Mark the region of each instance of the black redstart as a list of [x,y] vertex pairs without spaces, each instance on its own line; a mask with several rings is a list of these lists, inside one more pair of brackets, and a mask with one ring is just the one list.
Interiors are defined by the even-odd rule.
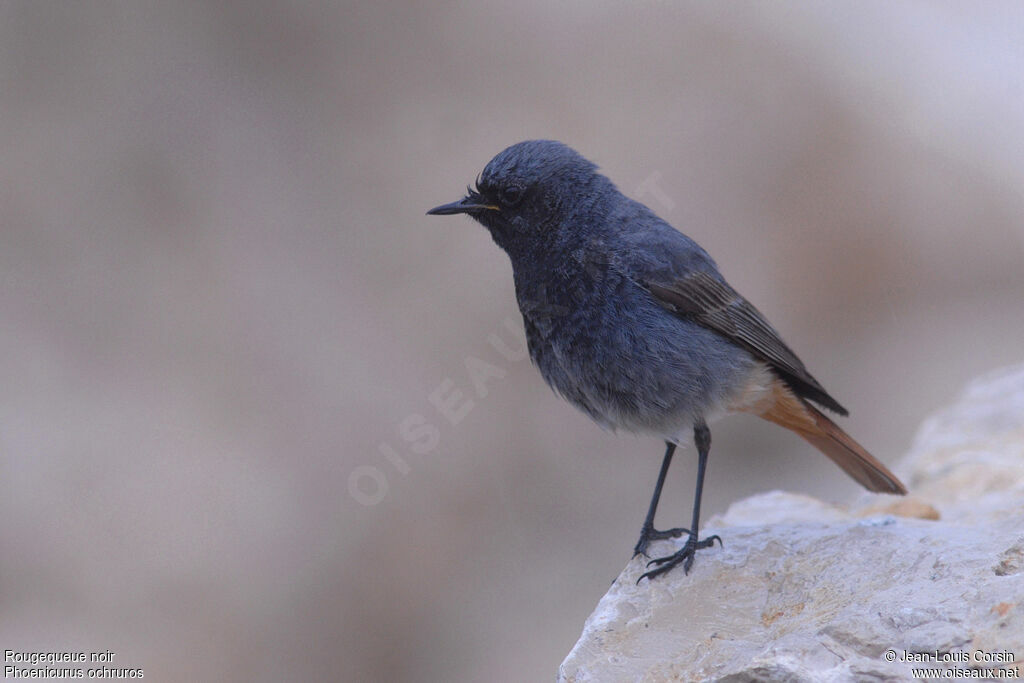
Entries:
[[[640,577],[653,578],[681,564],[688,573],[696,550],[711,546],[718,536],[698,539],[701,496],[710,442],[709,422],[723,414],[749,412],[800,434],[869,491],[904,495],[905,486],[881,463],[811,403],[845,416],[847,412],[814,378],[757,309],[729,286],[706,251],[653,213],[648,207],[623,195],[592,163],[561,142],[538,140],[515,144],[493,157],[465,198],[427,211],[434,215],[466,213],[482,224],[511,259],[517,299],[523,317],[530,356],[550,386],[603,427],[662,437],[667,446],[635,554],[645,554],[650,540],[688,536],[679,552],[650,561],[655,567]],[[659,531],[652,524],[674,449],[691,429],[699,456],[691,526]]]

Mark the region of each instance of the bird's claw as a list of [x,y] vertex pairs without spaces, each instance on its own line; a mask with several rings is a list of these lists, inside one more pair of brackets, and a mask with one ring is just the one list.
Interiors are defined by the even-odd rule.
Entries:
[[637,580],[637,584],[645,578],[649,580],[667,573],[680,564],[683,565],[684,573],[688,573],[693,564],[695,554],[697,550],[712,547],[716,540],[722,546],[721,538],[717,535],[710,536],[702,540],[698,540],[694,534],[690,534],[684,546],[674,554],[650,560],[646,566],[655,565],[655,568],[642,574]]
[[651,541],[671,539],[678,538],[684,535],[691,535],[690,530],[685,528],[674,528],[666,530],[658,530],[651,527],[643,527],[640,538],[634,548],[633,558],[641,554],[648,558],[647,549]]

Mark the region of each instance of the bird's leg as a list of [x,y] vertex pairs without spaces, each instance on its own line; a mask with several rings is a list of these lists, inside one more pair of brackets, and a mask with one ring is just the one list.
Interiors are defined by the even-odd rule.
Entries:
[[666,442],[667,447],[647,514],[643,524],[640,537],[634,549],[634,556],[641,554],[647,557],[646,549],[651,541],[672,538],[677,538],[682,535],[691,533],[688,529],[680,528],[675,528],[663,531],[654,529],[653,524],[662,489],[676,447],[674,443]]
[[704,421],[699,421],[694,428],[694,438],[698,453],[698,470],[691,528],[688,532],[688,537],[682,549],[671,555],[652,560],[648,565],[656,565],[655,568],[643,574],[637,582],[645,578],[651,579],[666,573],[681,563],[686,574],[692,566],[696,550],[711,547],[716,539],[721,546],[721,539],[716,535],[698,541],[699,519],[703,484],[711,438],[709,429]]

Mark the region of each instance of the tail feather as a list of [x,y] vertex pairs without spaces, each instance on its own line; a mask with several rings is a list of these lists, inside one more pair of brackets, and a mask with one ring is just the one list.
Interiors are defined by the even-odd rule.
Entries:
[[806,401],[795,396],[780,380],[772,387],[775,400],[772,406],[760,414],[761,417],[794,431],[832,460],[845,472],[869,491],[902,495],[907,493],[906,488],[894,474],[830,419]]

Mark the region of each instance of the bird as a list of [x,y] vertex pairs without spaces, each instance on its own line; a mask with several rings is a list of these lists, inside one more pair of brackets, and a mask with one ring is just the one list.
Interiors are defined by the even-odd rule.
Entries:
[[[869,491],[903,495],[907,488],[889,469],[829,418],[825,410],[844,417],[849,412],[825,390],[759,311],[729,284],[707,251],[643,204],[624,195],[594,164],[569,146],[555,140],[528,140],[509,146],[489,161],[462,199],[430,209],[428,215],[466,214],[482,225],[511,261],[517,303],[521,311],[530,359],[553,390],[606,429],[659,437],[666,445],[660,469],[634,552],[650,560],[637,582],[664,575],[680,564],[688,575],[698,550],[712,547],[720,536],[699,536],[701,500],[711,441],[709,424],[728,414],[748,413],[797,433]],[[653,524],[673,453],[692,436],[697,452],[697,473],[690,526],[659,530]],[[651,541],[687,537],[677,552],[651,560],[647,552]]]

